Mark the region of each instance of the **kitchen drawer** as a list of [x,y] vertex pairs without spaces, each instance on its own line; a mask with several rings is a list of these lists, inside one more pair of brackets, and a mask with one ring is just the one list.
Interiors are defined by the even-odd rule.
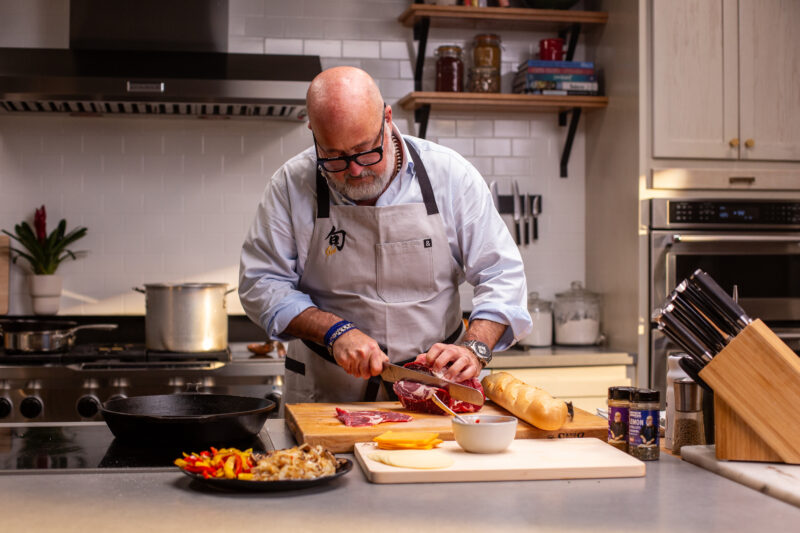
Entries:
[[800,190],[800,169],[796,170],[789,169],[781,170],[737,170],[670,168],[668,169],[652,169],[652,189],[679,189],[692,190],[696,189],[717,190]]

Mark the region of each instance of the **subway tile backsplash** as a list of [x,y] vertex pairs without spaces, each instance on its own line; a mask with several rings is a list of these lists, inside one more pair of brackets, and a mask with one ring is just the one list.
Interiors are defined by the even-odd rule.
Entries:
[[[65,289],[60,314],[144,314],[144,296],[131,289],[147,282],[220,281],[237,286],[239,249],[267,180],[282,162],[310,145],[311,135],[305,124],[246,120],[215,121],[184,118],[90,118],[47,116],[0,116],[0,228],[10,230],[22,219],[32,222],[34,208],[46,204],[50,230],[63,217],[70,227],[85,225],[90,233],[73,248],[88,251],[87,256],[61,264]],[[584,279],[584,141],[582,124],[573,146],[568,179],[559,178],[559,158],[567,128],[558,127],[556,114],[432,112],[427,137],[459,151],[490,181],[497,180],[501,194],[508,194],[515,179],[522,191],[544,195],[539,242],[521,247],[530,288],[550,298],[574,279]],[[354,64],[375,76],[402,132],[415,135],[414,114],[400,109],[396,102],[413,88],[413,61],[417,45],[409,28],[402,27],[396,19],[409,3],[404,0],[357,0],[286,2],[279,0],[230,0],[229,51],[245,53],[320,54],[324,67]],[[504,92],[518,62],[528,57],[543,34],[502,31]],[[427,49],[422,89],[433,90],[435,69],[434,49],[441,44],[458,44],[466,49],[477,31],[432,28]],[[11,272],[11,315],[32,313],[25,269],[18,265]],[[227,301],[231,313],[243,312],[237,298],[232,294]],[[462,299],[469,308],[470,286],[463,286]],[[49,44],[43,34],[38,42]]]

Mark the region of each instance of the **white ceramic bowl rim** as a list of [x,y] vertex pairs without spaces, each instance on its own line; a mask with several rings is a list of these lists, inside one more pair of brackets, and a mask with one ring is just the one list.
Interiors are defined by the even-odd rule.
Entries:
[[[498,415],[486,415],[475,414],[471,415],[459,415],[468,422],[469,425],[484,425],[488,426],[493,425],[493,426],[519,422],[514,416]],[[464,425],[456,419],[452,419],[454,424]],[[479,424],[475,424],[475,420],[479,420]]]

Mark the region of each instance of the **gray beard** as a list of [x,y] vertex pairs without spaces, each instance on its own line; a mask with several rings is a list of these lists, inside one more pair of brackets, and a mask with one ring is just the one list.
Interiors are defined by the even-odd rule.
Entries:
[[334,174],[323,170],[321,172],[326,179],[330,187],[339,193],[354,201],[362,201],[375,199],[379,197],[391,180],[394,172],[394,167],[395,149],[394,142],[390,142],[390,153],[384,153],[384,159],[393,163],[387,164],[383,174],[379,175],[367,167],[362,170],[361,176],[366,177],[373,177],[373,181],[368,184],[358,185],[354,185],[348,182],[349,179],[354,178],[347,170],[338,174],[338,180],[333,179],[330,175]]

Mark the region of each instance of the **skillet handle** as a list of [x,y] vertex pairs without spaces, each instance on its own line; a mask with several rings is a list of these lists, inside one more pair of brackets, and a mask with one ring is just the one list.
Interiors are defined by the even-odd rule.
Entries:
[[69,332],[70,334],[74,334],[76,331],[84,329],[107,330],[114,330],[118,328],[118,324],[112,324],[91,324],[81,325],[70,329]]

